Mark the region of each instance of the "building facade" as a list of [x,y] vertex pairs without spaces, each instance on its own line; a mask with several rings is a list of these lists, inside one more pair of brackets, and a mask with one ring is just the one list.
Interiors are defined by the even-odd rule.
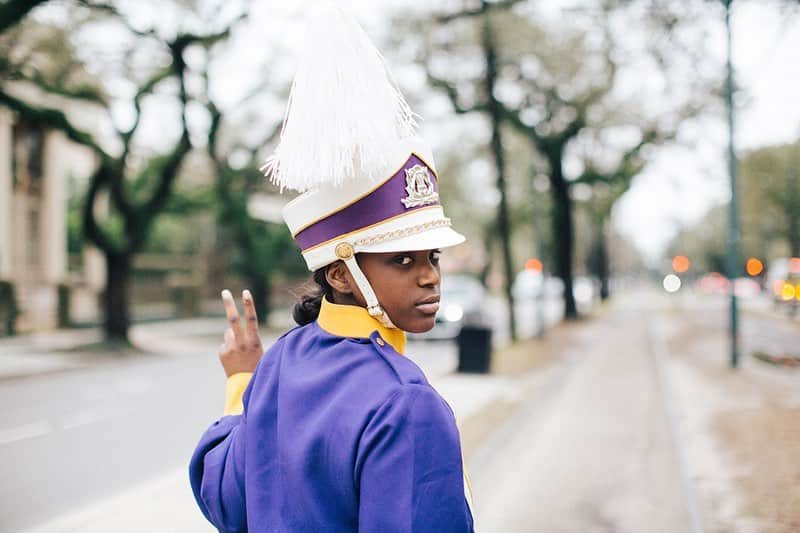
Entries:
[[52,328],[58,326],[59,286],[69,284],[67,265],[67,183],[71,176],[87,176],[94,166],[94,157],[88,150],[69,141],[61,132],[45,130],[24,120],[7,109],[0,107],[0,280],[11,282],[14,286],[19,314],[16,327],[20,331]]

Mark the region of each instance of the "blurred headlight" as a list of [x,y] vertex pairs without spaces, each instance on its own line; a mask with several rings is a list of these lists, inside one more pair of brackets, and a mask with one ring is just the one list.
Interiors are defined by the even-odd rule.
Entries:
[[795,298],[796,291],[795,287],[791,283],[785,282],[783,285],[781,296],[784,301],[789,301]]
[[681,287],[681,281],[679,277],[673,274],[670,274],[664,277],[663,286],[665,290],[669,293],[674,293],[678,291]]
[[463,318],[464,314],[463,308],[459,305],[455,304],[451,304],[446,306],[445,307],[443,317],[446,321],[451,322],[458,322]]

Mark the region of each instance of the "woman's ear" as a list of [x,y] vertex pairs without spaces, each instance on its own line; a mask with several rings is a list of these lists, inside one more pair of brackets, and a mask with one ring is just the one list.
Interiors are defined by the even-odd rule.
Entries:
[[337,292],[344,294],[353,294],[353,289],[350,276],[346,266],[343,261],[337,261],[329,266],[326,271],[326,279],[329,285]]

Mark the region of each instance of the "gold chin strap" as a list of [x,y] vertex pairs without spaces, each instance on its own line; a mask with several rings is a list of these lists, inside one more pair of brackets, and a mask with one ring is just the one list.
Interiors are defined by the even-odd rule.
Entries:
[[398,329],[392,322],[387,313],[382,309],[370,284],[363,272],[358,265],[355,256],[355,251],[353,245],[347,242],[342,242],[336,246],[335,251],[336,256],[344,262],[362,293],[366,301],[368,313],[375,318],[385,327],[394,329]]

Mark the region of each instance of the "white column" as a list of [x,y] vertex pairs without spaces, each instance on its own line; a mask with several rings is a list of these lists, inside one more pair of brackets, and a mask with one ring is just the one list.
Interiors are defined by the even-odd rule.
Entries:
[[13,116],[10,111],[0,107],[0,279],[7,279],[11,278],[13,249],[12,226],[14,215],[12,209],[12,190],[13,186],[12,165],[12,132]]
[[46,133],[43,158],[43,186],[42,207],[40,215],[41,232],[40,253],[43,278],[49,284],[55,285],[66,281],[67,267],[67,181],[71,170],[70,165],[64,164],[66,152],[71,148],[63,134],[59,132],[50,131]]

